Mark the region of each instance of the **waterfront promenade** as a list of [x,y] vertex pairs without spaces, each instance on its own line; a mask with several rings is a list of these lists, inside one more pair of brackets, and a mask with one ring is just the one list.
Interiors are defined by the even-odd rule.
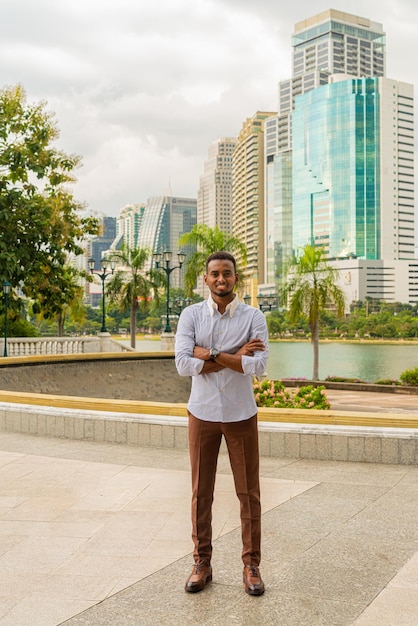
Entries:
[[[0,626],[124,626],[188,624],[213,626],[252,625],[313,626],[317,625],[412,626],[418,624],[418,533],[416,523],[418,500],[418,466],[268,458],[261,458],[263,513],[263,554],[262,571],[267,591],[261,599],[247,596],[243,591],[241,576],[239,514],[226,454],[221,455],[215,496],[213,582],[201,595],[186,594],[182,588],[192,566],[189,511],[190,478],[187,451],[145,448],[115,444],[57,439],[5,432],[0,437]],[[413,396],[382,394],[359,395],[348,392],[329,392],[333,408],[355,410],[356,404],[366,402],[369,411],[418,412]]]

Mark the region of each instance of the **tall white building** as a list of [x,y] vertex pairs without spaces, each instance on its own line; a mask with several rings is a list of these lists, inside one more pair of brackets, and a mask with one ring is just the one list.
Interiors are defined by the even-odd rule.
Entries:
[[116,224],[116,237],[112,245],[112,249],[117,249],[124,245],[132,249],[138,248],[138,239],[145,207],[145,205],[140,203],[135,204],[130,204],[120,209]]
[[237,139],[230,137],[222,137],[217,140],[209,147],[208,156],[204,164],[204,171],[200,178],[200,182],[197,199],[197,222],[213,228],[217,226],[224,232],[232,233],[233,224],[232,205],[232,172],[233,154]]

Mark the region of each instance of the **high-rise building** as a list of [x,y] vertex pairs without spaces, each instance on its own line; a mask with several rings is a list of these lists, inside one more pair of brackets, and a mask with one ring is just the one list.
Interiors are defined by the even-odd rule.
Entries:
[[[149,198],[146,203],[138,239],[138,246],[156,252],[172,251],[173,260],[177,260],[177,255],[180,250],[178,243],[180,236],[191,231],[196,222],[197,203],[196,199],[168,196]],[[175,271],[170,279],[172,287],[181,287],[181,274]],[[183,247],[182,251],[189,255],[191,250]],[[150,259],[148,269],[152,266],[154,260]]]
[[112,249],[120,249],[122,245],[126,246],[131,249],[134,249],[138,247],[138,240],[142,222],[143,215],[145,210],[145,205],[141,203],[127,205],[120,210],[117,220],[117,231],[116,236],[112,244]]
[[325,85],[297,98],[293,116],[293,136],[292,167],[294,181],[292,200],[293,222],[293,247],[297,249],[308,243],[323,245],[328,257],[332,259],[355,257],[366,259],[413,259],[415,255],[414,242],[414,173],[413,86],[383,78],[351,78]]
[[209,148],[207,158],[204,164],[204,171],[200,178],[200,182],[197,200],[197,223],[206,225],[212,228],[216,226],[225,232],[232,233],[232,172],[233,154],[237,139],[230,137],[222,137],[214,142]]
[[258,285],[265,282],[265,269],[264,260],[265,238],[264,199],[264,128],[265,122],[270,116],[275,116],[276,112],[258,112],[253,116],[245,121],[239,134],[233,157],[233,233],[247,248],[247,264],[242,268],[241,258],[237,254],[237,260],[242,271],[245,291],[249,294],[254,302],[258,293]]
[[[87,272],[89,268],[88,261],[89,257],[94,259],[94,267],[97,271],[101,269],[101,259],[105,256],[116,236],[116,217],[103,217],[99,222],[99,234],[88,240],[85,254],[79,258],[79,264],[81,260],[84,266],[79,268]],[[83,281],[86,289],[86,302],[93,306],[98,306],[101,296],[101,290],[98,283]]]
[[[343,271],[350,259],[349,283],[342,279],[348,296],[374,297],[377,292],[385,293],[385,299],[393,299],[395,292],[387,289],[387,276],[401,271],[402,261],[408,261],[403,273],[410,276],[409,286],[403,290],[403,301],[409,301],[416,289],[414,201],[414,107],[412,85],[385,78],[385,36],[381,23],[333,10],[329,10],[297,24],[292,38],[293,52],[293,77],[279,84],[279,115],[266,123],[266,160],[267,282],[279,282],[285,257],[308,243],[324,246],[328,256]],[[365,279],[361,272],[375,274],[376,280]],[[372,266],[362,260],[383,261]],[[376,289],[376,281],[386,285],[385,289]],[[385,269],[387,262],[391,266],[388,274]]]
[[[100,262],[105,253],[110,247],[116,236],[116,217],[103,217],[99,222],[99,234],[90,240],[88,252],[88,257],[93,258],[95,262],[94,269],[100,269]],[[87,260],[84,269],[88,269]]]
[[[265,123],[265,222],[266,234],[265,257],[265,279],[267,291],[271,293],[275,291],[275,285],[281,283],[284,260],[292,256],[292,154],[289,148],[290,142],[289,130],[290,126],[288,122],[290,115],[286,114],[282,116],[276,116],[268,118]],[[286,145],[284,149],[280,148],[280,143]]]
[[292,110],[295,97],[329,82],[329,76],[339,73],[362,77],[385,76],[385,35],[382,24],[343,12],[330,9],[296,24],[292,39],[292,79],[281,82],[279,86],[280,100],[279,114]]

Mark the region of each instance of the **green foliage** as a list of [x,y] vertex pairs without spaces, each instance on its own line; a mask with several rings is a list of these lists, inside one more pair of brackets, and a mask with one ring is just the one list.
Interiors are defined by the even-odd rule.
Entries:
[[72,313],[72,318],[82,322],[85,316],[85,309],[82,302],[84,293],[84,289],[79,283],[79,278],[80,274],[74,267],[67,265],[61,265],[54,268],[45,268],[44,273],[40,274],[34,278],[33,286],[36,286],[37,298],[32,307],[34,313],[40,315],[43,319],[57,320],[58,336],[62,336],[64,331],[64,323],[68,314]]
[[[418,312],[416,307],[403,303],[389,303],[375,299],[372,303],[358,301],[352,306],[349,314],[342,319],[333,311],[328,310],[321,313],[319,321],[320,333],[321,338],[336,339],[378,339],[383,340],[418,339]],[[291,321],[288,312],[273,311],[266,316],[270,338],[291,336],[298,337],[309,337],[309,328],[306,317],[302,316],[296,321]]]
[[[21,317],[9,319],[8,324],[8,337],[34,337],[38,335],[36,328],[32,324],[26,320]],[[4,315],[0,317],[0,328],[4,330]]]
[[377,381],[373,384],[381,385],[394,386],[398,386],[402,384],[399,381],[390,379],[381,379]]
[[[67,154],[53,147],[53,143],[58,137],[59,133],[52,114],[45,111],[45,103],[27,104],[25,90],[20,86],[3,88],[0,93],[0,282],[7,280],[15,287],[20,285],[24,294],[38,304],[45,315],[50,315],[57,307],[57,297],[54,288],[62,280],[68,253],[79,254],[83,252],[80,243],[86,234],[94,234],[97,230],[97,219],[79,216],[82,205],[75,201],[67,186],[75,180],[72,173],[81,161],[78,156]],[[15,294],[11,294],[10,307],[18,312],[21,306]],[[65,294],[59,298],[64,301],[68,292],[64,290]],[[44,286],[40,294],[40,282]]]
[[192,296],[197,279],[203,275],[205,271],[206,258],[211,254],[220,251],[227,251],[234,255],[238,254],[243,264],[246,264],[247,253],[245,245],[237,238],[219,229],[219,227],[212,228],[204,224],[196,224],[189,233],[184,233],[180,238],[178,242],[180,246],[187,246],[192,250],[197,248],[197,251],[188,255],[186,259],[186,269],[184,277],[185,290],[186,296]]
[[261,382],[254,380],[253,387],[256,402],[258,407],[286,408],[326,410],[330,408],[330,404],[326,396],[325,387],[321,386],[316,387],[312,385],[308,385],[288,391],[281,381],[267,380]]
[[413,369],[406,370],[400,374],[400,380],[403,384],[413,386],[418,386],[418,368]]
[[284,312],[278,311],[271,311],[266,317],[266,321],[269,333],[269,337],[281,337],[287,328],[287,325],[285,320],[285,316]]
[[160,331],[161,331],[161,316],[155,317],[150,316],[146,318],[145,318],[142,323],[143,324],[143,328],[148,330],[152,333],[156,333]]

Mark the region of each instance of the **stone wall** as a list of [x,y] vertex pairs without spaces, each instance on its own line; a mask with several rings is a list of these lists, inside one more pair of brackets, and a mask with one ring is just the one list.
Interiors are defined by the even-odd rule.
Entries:
[[173,359],[131,359],[123,360],[112,359],[82,360],[5,365],[0,367],[0,390],[11,391],[112,399],[135,400],[176,403],[188,401],[191,383],[190,379],[178,375]]

